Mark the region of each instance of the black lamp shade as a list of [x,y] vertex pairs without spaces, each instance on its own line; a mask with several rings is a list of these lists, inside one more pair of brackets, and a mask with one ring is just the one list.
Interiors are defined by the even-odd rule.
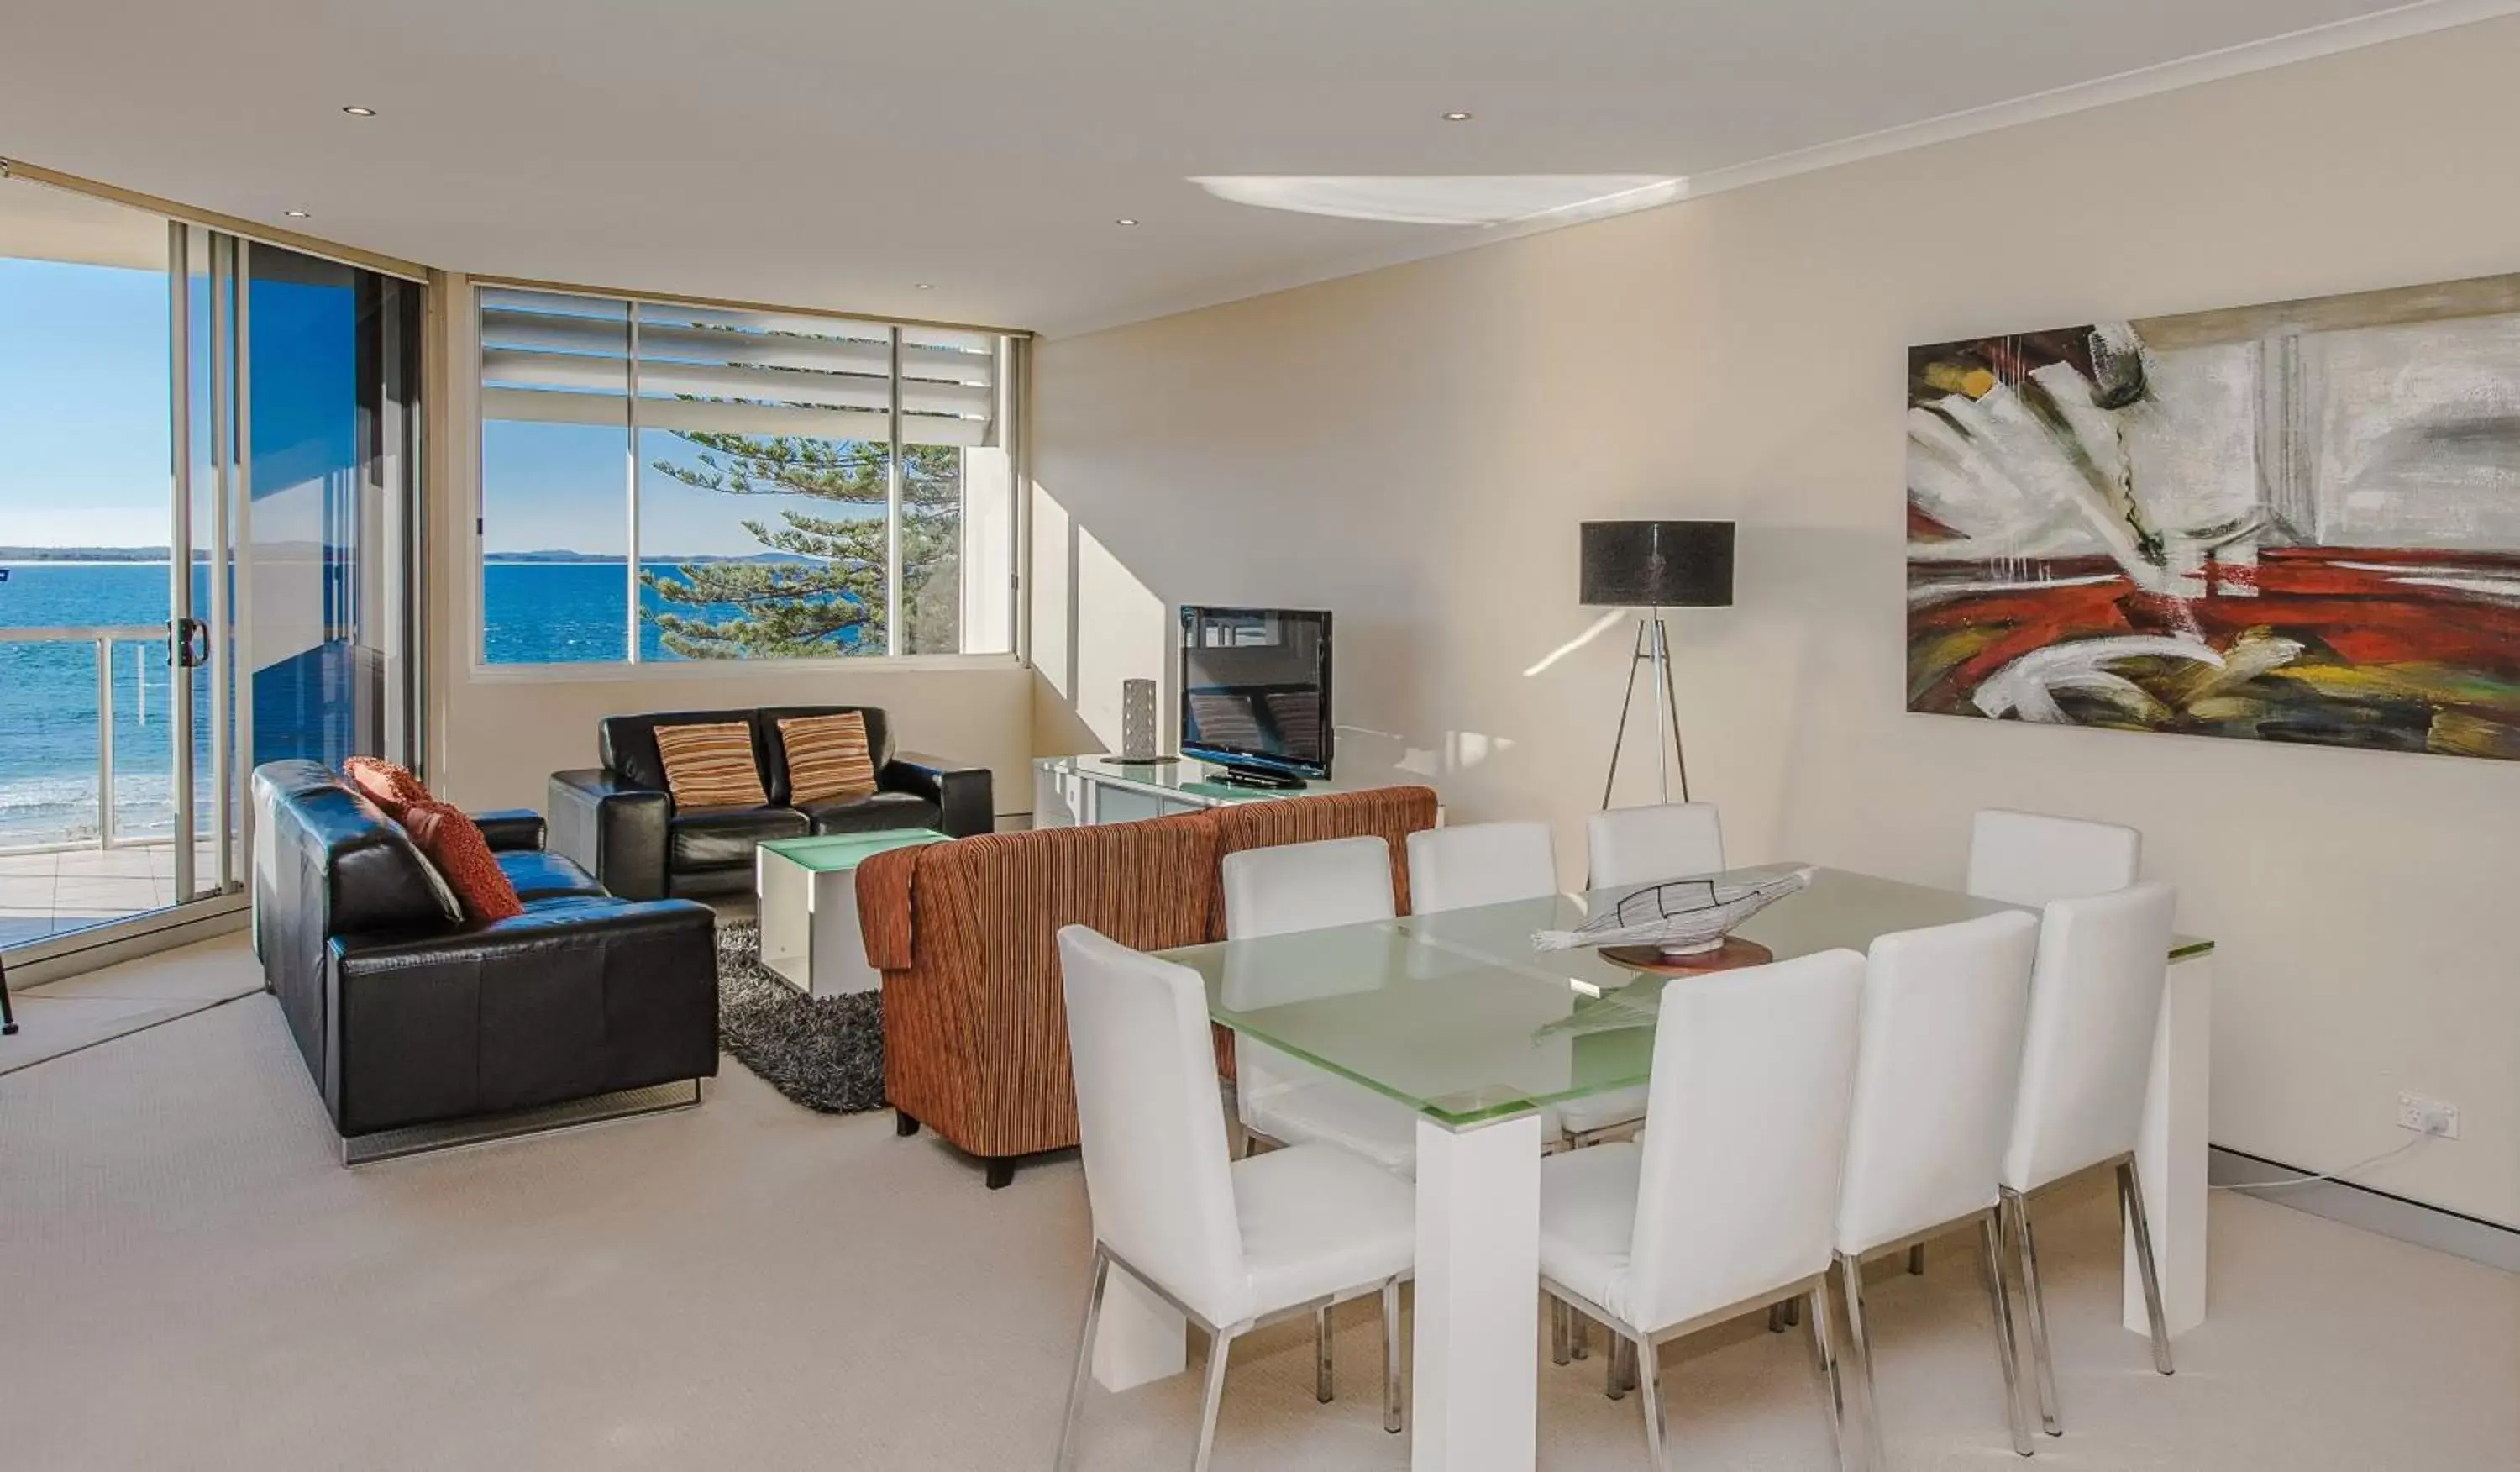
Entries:
[[1734,524],[1728,521],[1618,521],[1581,524],[1581,603],[1593,606],[1635,607],[1727,607],[1732,604]]

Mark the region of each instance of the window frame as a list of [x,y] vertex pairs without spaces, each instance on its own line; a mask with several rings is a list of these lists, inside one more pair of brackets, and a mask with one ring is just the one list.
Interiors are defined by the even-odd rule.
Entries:
[[[595,683],[665,678],[706,680],[756,677],[774,671],[813,674],[918,670],[1030,668],[1029,565],[1031,544],[1030,334],[1023,330],[747,302],[483,275],[462,277],[461,309],[448,312],[455,408],[469,439],[458,461],[469,477],[469,504],[462,530],[467,678],[473,683]],[[640,658],[636,599],[631,604],[625,659],[541,663],[492,663],[486,660],[488,625],[484,589],[485,448],[481,329],[484,292],[512,290],[621,302],[630,325],[626,403],[628,444],[636,446],[638,434],[638,308],[643,305],[763,312],[880,326],[889,329],[891,357],[887,501],[886,643],[901,631],[899,548],[902,477],[901,334],[922,328],[989,335],[1000,340],[996,366],[998,437],[1009,463],[1012,533],[1009,561],[1009,650],[998,652],[882,653],[791,658],[645,660]],[[634,529],[628,560],[635,576],[639,457],[630,453],[622,507]]]

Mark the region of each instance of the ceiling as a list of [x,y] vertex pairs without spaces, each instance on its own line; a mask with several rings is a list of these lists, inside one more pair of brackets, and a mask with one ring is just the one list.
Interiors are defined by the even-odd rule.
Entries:
[[[1057,4],[836,0],[440,0],[398,6],[255,0],[214,6],[87,0],[77,5],[13,5],[0,54],[0,156],[452,269],[1063,332],[1124,321],[1491,240],[1514,225],[1399,223],[1254,207],[1192,181],[1242,176],[1432,176],[1615,175],[1692,181],[1626,195],[1616,208],[1736,179],[2518,9],[2487,0],[1063,0]],[[2005,111],[1998,105],[2115,77],[2104,86]]]

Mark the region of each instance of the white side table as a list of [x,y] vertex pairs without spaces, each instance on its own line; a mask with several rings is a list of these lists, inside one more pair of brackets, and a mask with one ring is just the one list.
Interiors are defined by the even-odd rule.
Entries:
[[756,850],[756,887],[763,968],[812,996],[823,997],[877,989],[881,978],[865,957],[855,892],[855,869],[867,858],[886,851],[946,841],[947,835],[922,829],[765,841]]

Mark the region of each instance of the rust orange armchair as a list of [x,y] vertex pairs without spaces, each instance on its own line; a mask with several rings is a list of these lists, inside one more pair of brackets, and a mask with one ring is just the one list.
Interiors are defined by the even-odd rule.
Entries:
[[[1018,1157],[1073,1146],[1079,1135],[1055,936],[1064,924],[1085,924],[1136,949],[1157,949],[1220,939],[1223,925],[1220,860],[1226,851],[1325,838],[1376,835],[1392,844],[1397,897],[1406,908],[1405,837],[1433,824],[1438,805],[1430,788],[1407,787],[1242,804],[1197,813],[1135,822],[980,836],[877,854],[857,870],[859,908],[869,961],[881,972],[886,1092],[905,1135],[923,1126],[984,1163],[992,1189],[1010,1182]],[[1229,1043],[1220,1039],[1220,1066],[1230,1071]]]

